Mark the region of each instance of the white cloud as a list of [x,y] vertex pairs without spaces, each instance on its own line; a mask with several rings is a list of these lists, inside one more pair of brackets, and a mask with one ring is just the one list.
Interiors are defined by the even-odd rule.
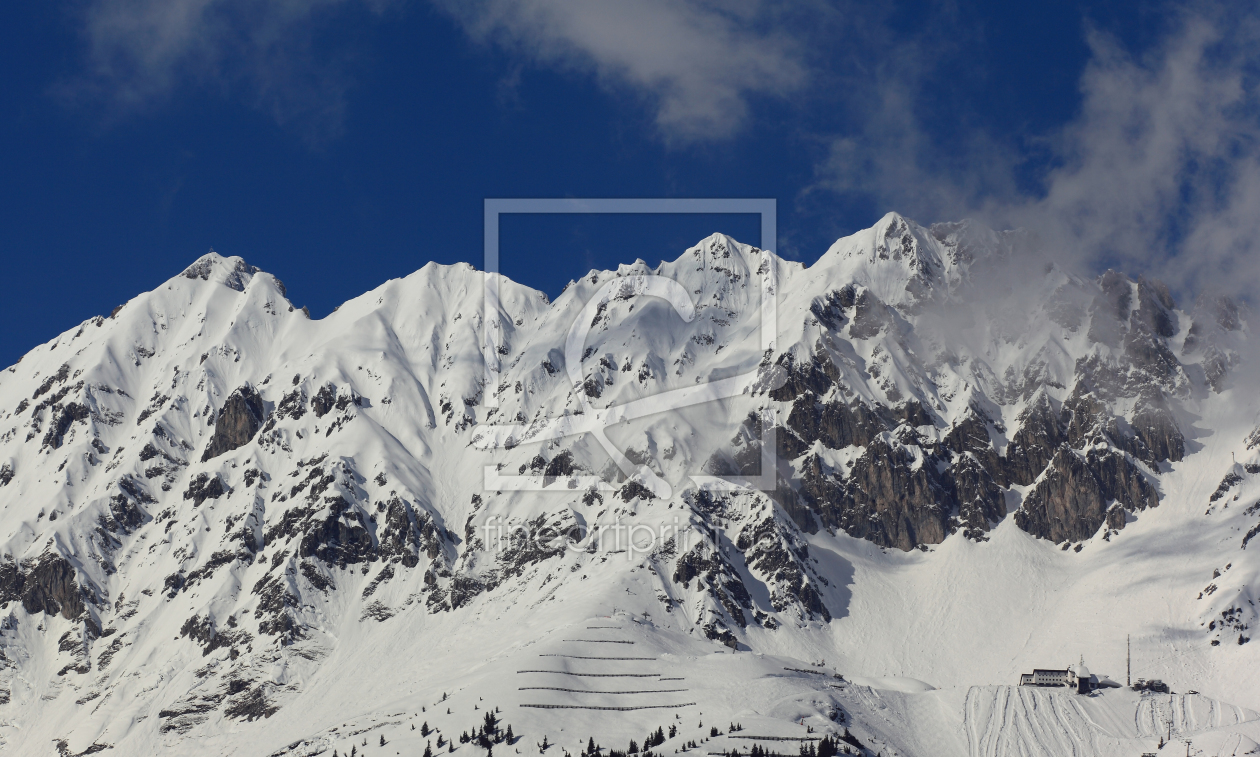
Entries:
[[[1065,257],[1092,268],[1108,265],[1159,276],[1186,292],[1209,287],[1240,295],[1260,288],[1260,120],[1257,116],[1257,17],[1249,8],[1229,14],[1202,4],[1182,12],[1164,40],[1137,58],[1101,32],[1089,33],[1091,56],[1081,81],[1080,114],[1041,143],[1053,158],[1038,193],[1020,192],[1015,176],[1030,147],[976,128],[953,130],[963,136],[944,149],[927,119],[957,115],[919,112],[927,73],[941,56],[965,54],[975,40],[946,19],[918,37],[893,34],[875,10],[850,5],[839,11],[811,2],[782,5],[771,0],[595,2],[588,0],[433,0],[475,40],[508,49],[519,61],[594,76],[608,88],[643,99],[665,139],[685,141],[720,139],[738,133],[757,104],[804,114],[827,105],[848,122],[843,134],[818,138],[827,146],[811,194],[814,207],[835,194],[869,199],[927,222],[974,215],[998,225],[1021,225],[1034,229]],[[381,10],[395,0],[89,0],[83,17],[90,69],[73,94],[94,94],[125,107],[143,106],[188,85],[247,91],[257,105],[318,141],[339,129],[350,79],[338,57],[314,48],[314,36],[339,13]]]
[[[657,125],[665,138],[687,140],[721,138],[734,134],[746,121],[751,96],[782,97],[799,91],[809,80],[804,48],[788,28],[817,28],[818,18],[833,14],[811,4],[787,6],[753,0],[717,3],[706,0],[642,0],[638,2],[590,2],[586,0],[434,0],[476,41],[504,46],[525,61],[596,76],[602,84],[643,99],[654,112]],[[375,11],[404,0],[87,0],[82,16],[88,67],[86,75],[62,88],[71,98],[101,100],[124,109],[144,107],[190,85],[245,92],[283,123],[309,122],[314,129],[337,130],[350,80],[338,55],[313,49],[313,38],[332,14],[365,8]],[[801,16],[813,19],[813,24],[800,24]]]
[[785,96],[800,90],[809,80],[801,42],[787,31],[783,9],[755,1],[718,4],[701,0],[642,0],[638,2],[592,2],[588,0],[447,0],[441,4],[476,40],[497,43],[540,64],[593,73],[607,86],[629,89],[651,101],[661,133],[670,138],[693,139],[722,138],[735,133],[746,120],[750,96]]
[[[876,76],[866,98],[866,117],[854,124],[852,133],[830,139],[811,193],[822,191],[875,199],[884,209],[898,210],[925,222],[973,216],[999,227],[1019,226],[1033,230],[1064,264],[1090,272],[1107,267],[1159,277],[1187,296],[1207,289],[1253,299],[1260,288],[1260,112],[1256,86],[1260,46],[1255,15],[1223,14],[1206,5],[1176,13],[1165,37],[1140,57],[1130,54],[1117,41],[1096,30],[1088,32],[1090,58],[1080,81],[1081,109],[1066,125],[1032,145],[1001,142],[978,127],[948,151],[932,141],[930,128],[915,106],[922,90],[916,66],[908,66]],[[1048,150],[1049,165],[1036,192],[1017,190],[1016,171],[1033,150]],[[919,66],[930,64],[931,56],[921,54]]]
[[1254,78],[1257,51],[1254,20],[1187,12],[1175,31],[1141,59],[1130,56],[1113,40],[1097,32],[1090,35],[1092,58],[1081,80],[1082,112],[1059,136],[1056,150],[1062,164],[1047,176],[1044,196],[1014,209],[1013,216],[1039,228],[1060,246],[1073,250],[1094,264],[1149,272],[1188,292],[1204,288],[1247,294],[1260,282],[1260,147],[1260,122]]

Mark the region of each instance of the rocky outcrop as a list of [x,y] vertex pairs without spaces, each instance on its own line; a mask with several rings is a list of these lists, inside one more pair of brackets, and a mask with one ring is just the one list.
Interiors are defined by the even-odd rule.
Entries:
[[1019,426],[1006,450],[1006,470],[1008,480],[1012,483],[1023,485],[1031,484],[1046,467],[1059,447],[1068,439],[1058,417],[1052,408],[1048,396],[1042,391],[1019,416]]
[[971,452],[961,456],[947,472],[953,486],[954,498],[957,502],[957,518],[966,538],[977,540],[985,538],[984,534],[990,530],[991,525],[1003,519],[1006,515],[1005,494],[982,463]]
[[1007,466],[997,452],[990,437],[988,421],[972,409],[962,421],[954,425],[942,440],[945,448],[959,455],[969,455],[1000,485],[1007,485]]
[[24,608],[31,614],[41,612],[51,615],[60,614],[63,618],[72,619],[82,616],[86,609],[82,592],[77,582],[75,569],[65,558],[55,554],[45,554],[29,572],[24,574],[19,567],[12,564],[0,565],[0,579],[5,585],[0,588],[0,595],[15,598],[15,593],[20,596]]
[[1176,462],[1181,461],[1185,454],[1185,440],[1162,393],[1157,389],[1151,389],[1140,397],[1131,423],[1135,436],[1141,443],[1143,455],[1134,455],[1153,466],[1163,461]]
[[816,585],[819,579],[810,573],[808,546],[772,517],[742,528],[736,540],[736,547],[743,552],[746,564],[754,575],[762,578],[771,589],[770,596],[771,604],[776,612],[785,612],[794,606],[799,607],[803,616],[811,620],[817,617],[829,622],[832,616],[822,598]]
[[855,299],[856,287],[850,283],[838,290],[828,292],[822,297],[817,298],[810,304],[810,311],[813,316],[828,329],[834,331],[839,331],[846,321],[845,311],[855,305]]
[[1084,452],[1074,450],[1066,445],[1059,448],[1049,466],[1014,517],[1017,525],[1029,534],[1056,542],[1085,540],[1093,537],[1104,523],[1115,529],[1123,528],[1124,516],[1110,511],[1114,502],[1125,511],[1134,512],[1158,506],[1158,493],[1145,476],[1123,453],[1113,448],[1094,447]]
[[855,301],[853,321],[849,332],[851,337],[857,339],[871,339],[890,327],[895,320],[891,309],[868,290],[863,289]]
[[431,560],[437,558],[441,551],[441,534],[427,514],[413,510],[410,504],[395,495],[386,503],[378,504],[377,510],[385,509],[385,523],[380,535],[379,550],[383,558],[395,558],[407,568],[415,567],[419,562],[419,555],[424,554]]
[[200,473],[189,482],[188,488],[183,494],[183,500],[192,500],[194,507],[199,507],[206,499],[217,499],[225,494],[226,490],[221,479],[218,474]]
[[210,441],[201,458],[204,462],[227,452],[241,447],[250,442],[263,424],[266,418],[265,406],[261,397],[253,387],[247,384],[233,392],[228,398],[215,420],[214,431]]
[[741,627],[748,625],[745,610],[752,609],[752,599],[737,572],[712,545],[702,542],[678,558],[673,576],[673,582],[687,589],[692,581],[697,581],[697,587],[706,590],[726,612],[734,623]]
[[818,440],[831,449],[843,449],[850,446],[867,446],[885,429],[885,424],[878,414],[859,401],[848,404],[838,400],[820,402],[812,391],[805,391],[793,404],[787,423],[788,427],[802,443],[801,451]]
[[771,372],[782,381],[769,383],[779,384],[769,391],[769,396],[776,401],[791,401],[810,391],[818,396],[825,395],[840,377],[839,371],[824,351],[820,351],[807,360],[797,361],[791,353],[785,353],[779,357]]
[[367,521],[362,512],[352,506],[344,497],[336,496],[327,501],[327,513],[310,521],[307,530],[300,540],[299,556],[304,557],[315,557],[329,564],[334,564],[340,567],[370,559],[375,559],[372,535]]
[[[183,271],[182,276],[189,279],[199,279],[203,281],[208,281],[218,267],[223,273],[222,283],[229,288],[238,291],[243,292],[253,275],[260,271],[257,267],[249,265],[238,258],[223,260],[212,254],[204,256]],[[219,262],[231,265],[218,265]]]
[[810,502],[826,527],[838,528],[855,537],[867,539],[883,546],[909,550],[923,544],[936,544],[943,541],[948,532],[953,500],[949,487],[939,479],[934,461],[926,458],[920,449],[878,439],[870,444],[856,461],[843,483],[818,471],[810,485]]
[[1144,386],[1137,394],[1131,422],[1112,415],[1099,392],[1091,389],[1087,381],[1080,381],[1064,404],[1062,415],[1062,427],[1068,444],[1077,449],[1100,443],[1114,445],[1155,469],[1162,462],[1178,462],[1185,455],[1185,440],[1160,389],[1152,385]]
[[142,482],[129,474],[121,477],[117,484],[119,492],[109,498],[109,515],[103,519],[102,526],[114,533],[129,533],[144,522],[148,516],[142,506],[154,504],[158,501],[150,494]]
[[64,406],[54,405],[52,409],[52,417],[50,426],[42,442],[42,446],[57,449],[61,447],[73,423],[87,420],[90,416],[89,408],[84,403],[72,402]]
[[332,410],[336,401],[336,389],[330,385],[325,385],[316,394],[311,401],[312,410],[317,418],[321,418],[326,414]]

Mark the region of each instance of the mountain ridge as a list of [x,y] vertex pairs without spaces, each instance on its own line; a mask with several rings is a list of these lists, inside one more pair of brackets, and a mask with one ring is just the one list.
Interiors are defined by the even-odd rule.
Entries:
[[[466,656],[458,628],[479,616],[503,638],[475,636],[491,649],[540,643],[545,627],[518,638],[489,616],[523,619],[515,604],[564,607],[558,627],[609,612],[627,630],[653,617],[643,644],[686,656],[707,648],[784,657],[788,669],[827,657],[874,676],[943,677],[937,683],[985,683],[890,626],[911,618],[937,564],[977,609],[1000,614],[996,600],[974,594],[1000,570],[1018,570],[1041,596],[1073,574],[1088,577],[1080,605],[1098,608],[1120,556],[1149,547],[1139,570],[1162,575],[1161,553],[1217,573],[1207,584],[1190,568],[1171,574],[1179,608],[1163,625],[1126,599],[1134,624],[1182,639],[1199,672],[1184,675],[1198,690],[1215,674],[1224,698],[1242,699],[1255,676],[1233,668],[1252,656],[1256,565],[1244,546],[1256,514],[1241,497],[1260,496],[1255,404],[1246,390],[1250,313],[1228,300],[1202,299],[1180,310],[1163,284],[1110,271],[1090,280],[1028,261],[1034,241],[967,222],[924,227],[891,213],[869,229],[838,241],[808,269],[718,233],[653,269],[641,262],[584,275],[555,298],[499,277],[500,383],[487,387],[482,359],[484,272],[432,263],[350,300],[319,321],[292,305],[280,280],[236,258],[207,254],[157,288],[36,348],[0,375],[0,604],[3,608],[0,740],[21,751],[65,737],[76,752],[101,744],[195,749],[196,739],[218,739],[226,753],[249,753],[250,723],[279,722],[294,736],[324,729],[311,685],[356,660],[383,675],[383,661],[362,650],[398,647],[381,635],[396,625]],[[538,439],[554,422],[741,375],[755,376],[736,395],[607,428],[617,450],[672,488],[664,499],[621,470],[589,435]],[[1000,592],[1030,617],[1006,621],[1039,640],[1021,648],[926,598],[923,605],[1015,660],[1048,647],[1063,622],[1049,606],[1011,598],[1012,585]],[[765,417],[773,417],[777,461],[772,492],[696,486],[692,476],[759,476]],[[615,291],[591,321],[576,383],[568,382],[565,337],[588,301],[611,282]],[[631,277],[651,275],[679,282],[694,299],[695,316],[686,322],[667,302],[626,288]],[[627,521],[652,531],[650,548],[599,541]],[[473,440],[501,423],[526,429],[524,438],[480,451]],[[428,687],[458,686],[464,673],[417,663]],[[1000,672],[963,638],[949,636],[976,668]],[[770,275],[778,305],[774,319],[764,319],[762,277]],[[819,717],[860,707],[837,700],[810,712]],[[1178,547],[1166,533],[1192,527],[1201,536]],[[552,729],[585,721],[529,713]],[[889,745],[900,735],[849,719]],[[760,336],[773,322],[776,347],[767,355]],[[1227,450],[1240,458],[1231,468],[1213,457]],[[1228,545],[1224,560],[1199,540]],[[1134,586],[1149,579],[1119,569]]]

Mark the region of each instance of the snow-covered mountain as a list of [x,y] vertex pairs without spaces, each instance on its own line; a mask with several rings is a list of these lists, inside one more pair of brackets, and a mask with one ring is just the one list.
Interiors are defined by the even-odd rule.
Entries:
[[[235,258],[209,254],[161,286],[36,348],[0,375],[0,742],[7,754],[414,754],[426,748],[481,756],[484,746],[459,740],[498,708],[499,750],[579,755],[592,737],[605,749],[651,744],[652,751],[797,750],[798,743],[749,739],[850,734],[840,747],[885,755],[1138,754],[1171,730],[1236,751],[1260,739],[1260,646],[1248,643],[1257,628],[1260,446],[1249,313],[1224,298],[1178,306],[1163,283],[1110,271],[1092,280],[1059,269],[1029,236],[961,223],[923,227],[890,213],[872,228],[838,241],[810,268],[716,234],[655,269],[642,262],[584,276],[556,299],[500,278],[493,340],[487,341],[485,273],[432,264],[348,302],[319,322],[289,301],[281,281]],[[1113,688],[1093,697],[1007,686],[1033,667],[1062,667],[1085,655],[1095,672],[1123,681],[1126,635],[1132,638],[1134,677],[1161,678],[1182,694],[1157,696]],[[498,370],[488,374],[482,353],[489,342]]]

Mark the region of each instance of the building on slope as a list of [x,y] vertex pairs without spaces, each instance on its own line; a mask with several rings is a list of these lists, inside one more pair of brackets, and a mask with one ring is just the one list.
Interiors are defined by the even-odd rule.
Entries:
[[1081,659],[1080,664],[1062,669],[1034,669],[1032,673],[1021,674],[1019,686],[1042,686],[1075,688],[1078,693],[1085,694],[1100,688],[1100,680],[1098,676],[1092,674]]
[[1051,686],[1060,687],[1076,685],[1076,680],[1071,668],[1067,669],[1034,669],[1032,673],[1020,674],[1020,686]]

